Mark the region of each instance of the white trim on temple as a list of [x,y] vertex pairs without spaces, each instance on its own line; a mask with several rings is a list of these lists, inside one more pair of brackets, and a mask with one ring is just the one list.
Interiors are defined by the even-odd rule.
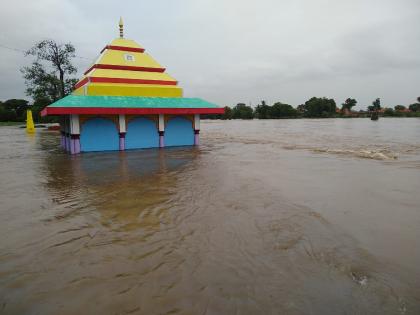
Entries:
[[126,121],[125,116],[124,114],[120,114],[119,117],[119,132],[122,133],[126,133]]
[[196,130],[200,130],[200,114],[195,114],[194,117],[194,129]]
[[75,114],[71,114],[70,117],[70,133],[74,135],[78,135],[80,134],[80,130],[79,115]]
[[159,124],[158,122],[159,131],[164,131],[165,129],[164,114],[159,114]]

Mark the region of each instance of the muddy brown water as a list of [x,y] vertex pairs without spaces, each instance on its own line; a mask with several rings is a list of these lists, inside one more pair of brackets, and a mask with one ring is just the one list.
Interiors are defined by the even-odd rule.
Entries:
[[420,314],[420,119],[382,119],[375,123],[365,119],[326,119],[321,120],[203,121],[201,147],[86,154],[71,157],[58,149],[59,137],[56,132],[40,131],[33,137],[27,136],[21,128],[0,127],[0,314]]

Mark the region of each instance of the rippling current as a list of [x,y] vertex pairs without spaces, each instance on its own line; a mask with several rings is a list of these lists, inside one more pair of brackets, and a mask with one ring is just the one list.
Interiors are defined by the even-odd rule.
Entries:
[[86,154],[71,157],[59,149],[59,136],[56,132],[40,131],[33,137],[27,136],[22,128],[0,127],[0,313],[5,314],[420,314],[420,119],[380,119],[377,123],[366,119],[326,119],[321,120],[229,121],[202,121],[201,147]]

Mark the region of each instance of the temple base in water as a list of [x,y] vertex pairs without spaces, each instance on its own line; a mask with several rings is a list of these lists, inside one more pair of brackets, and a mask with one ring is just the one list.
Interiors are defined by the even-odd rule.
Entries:
[[213,104],[197,98],[128,97],[108,96],[82,96],[70,95],[43,109],[42,115],[57,115],[61,117],[61,147],[72,154],[77,154],[81,152],[110,151],[178,146],[199,145],[200,119],[201,114],[222,114],[225,110]]
[[167,115],[163,114],[151,115],[127,115],[123,114],[115,115],[85,115],[71,114],[62,116],[61,127],[61,147],[68,152],[72,154],[77,154],[83,152],[108,151],[121,151],[134,149],[157,148],[176,146],[190,146],[199,144],[200,120],[200,114],[184,115]]

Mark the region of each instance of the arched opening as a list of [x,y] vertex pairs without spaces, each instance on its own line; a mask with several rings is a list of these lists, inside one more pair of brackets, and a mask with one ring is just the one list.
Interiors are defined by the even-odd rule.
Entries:
[[147,118],[143,117],[133,118],[128,124],[127,127],[127,131],[125,139],[125,149],[136,149],[158,147],[159,145],[159,137],[155,122]]
[[192,122],[186,118],[178,116],[170,119],[167,123],[165,127],[165,146],[185,146],[194,144],[194,131],[192,126]]
[[80,143],[82,152],[100,151],[106,151],[119,150],[119,136],[117,127],[114,122],[108,119],[102,118],[92,118],[83,123],[80,136]]

